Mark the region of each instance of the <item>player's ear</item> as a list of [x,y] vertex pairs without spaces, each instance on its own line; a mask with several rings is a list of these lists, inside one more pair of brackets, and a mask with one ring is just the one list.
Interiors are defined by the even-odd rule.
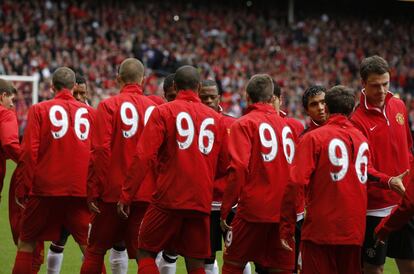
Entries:
[[119,74],[117,74],[116,79],[117,83],[121,86],[123,85],[123,82]]
[[199,93],[201,89],[201,83],[199,82],[197,87],[196,92]]
[[146,77],[144,75],[139,82],[139,85],[144,85],[145,81],[146,81]]
[[173,86],[172,84],[173,87],[173,91],[174,89],[177,93],[178,92],[177,85],[176,87],[176,83],[177,82],[173,81]]

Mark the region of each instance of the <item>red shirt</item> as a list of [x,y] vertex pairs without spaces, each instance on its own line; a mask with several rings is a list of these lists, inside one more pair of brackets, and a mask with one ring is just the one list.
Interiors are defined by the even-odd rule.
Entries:
[[[367,137],[370,147],[373,167],[379,171],[387,174],[391,176],[397,176],[410,168],[410,162],[412,158],[411,147],[412,149],[412,138],[409,127],[407,113],[404,102],[394,97],[391,92],[387,94],[383,111],[370,105],[366,100],[363,90],[361,94],[360,104],[350,119],[354,124]],[[368,216],[370,210],[383,209],[397,205],[401,198],[395,193],[389,190],[383,189],[375,185],[368,185]],[[408,178],[403,179],[406,185]],[[389,212],[383,215],[385,217]]]
[[94,109],[80,102],[76,101],[69,90],[62,90],[55,95],[54,99],[48,100],[32,106],[29,110],[27,125],[22,145],[22,154],[19,162],[22,166],[21,171],[21,182],[32,195],[45,196],[69,196],[86,197],[86,183],[91,144],[90,139],[90,134],[93,130],[94,124]]
[[[279,222],[280,206],[283,192],[288,180],[289,168],[287,158],[283,148],[289,146],[282,137],[282,132],[290,129],[283,118],[281,118],[271,105],[260,103],[249,106],[247,114],[237,120],[231,127],[229,142],[230,162],[228,181],[224,194],[221,215],[221,219],[226,219],[232,207],[238,202],[237,214],[247,221],[252,222]],[[290,140],[292,145],[294,141]],[[292,154],[286,154],[290,157]]]
[[0,194],[3,187],[3,181],[6,171],[6,160],[11,159],[16,162],[17,162],[21,152],[18,135],[18,126],[16,114],[12,111],[0,105]]
[[122,191],[121,202],[128,204],[139,188],[149,168],[156,164],[158,173],[156,184],[156,189],[152,197],[152,202],[159,207],[170,209],[189,209],[210,214],[211,208],[214,176],[216,172],[217,159],[220,149],[220,140],[221,133],[219,124],[220,115],[210,108],[202,104],[197,94],[192,91],[180,91],[174,101],[159,106],[154,110],[137,147],[133,162],[128,171],[128,176]]
[[[130,84],[124,86],[118,95],[108,98],[100,103],[97,110],[96,129],[93,133],[93,139],[94,149],[92,153],[93,163],[89,171],[88,186],[88,199],[95,199],[99,197],[106,202],[115,202],[119,201],[123,181],[126,179],[128,169],[131,165],[136,146],[141,135],[146,121],[154,108],[154,103],[148,98],[143,95],[141,86],[134,84]],[[137,194],[132,200],[148,200],[148,197],[140,197]],[[151,188],[149,196],[151,195],[153,186]]]
[[[288,136],[292,138],[296,145],[297,144],[299,139],[305,131],[303,124],[299,121],[293,118],[289,117],[287,117],[285,112],[281,111],[279,111],[280,116],[284,118],[288,126],[292,129],[291,136]],[[299,220],[303,219],[304,210],[305,206],[304,195],[304,189],[301,189],[303,190],[297,192],[297,201],[296,206],[297,204],[297,219]],[[311,127],[306,130],[311,130],[315,128],[316,127]]]
[[375,231],[379,239],[386,239],[391,232],[396,231],[402,228],[414,215],[414,172],[412,172],[414,169],[414,164],[412,164],[411,169],[410,176],[410,180],[407,186],[405,195],[402,200],[398,207],[396,207],[390,215],[382,219],[381,223],[377,227]]
[[[222,113],[220,115],[220,121],[219,123],[222,128],[221,147],[221,151],[220,156],[218,161],[218,165],[225,166],[223,167],[227,168],[229,161],[228,140],[231,126],[237,119],[233,117]],[[223,197],[223,193],[226,185],[227,177],[226,178],[227,173],[222,174],[216,174],[214,183],[213,196],[212,210],[220,210],[221,205]],[[216,169],[220,171],[220,168]]]
[[[290,174],[290,182],[286,191],[292,188],[299,188],[305,185],[307,189],[306,193],[307,197],[306,215],[302,230],[302,239],[311,241],[318,244],[361,245],[364,238],[365,228],[365,220],[367,197],[366,185],[369,173],[379,177],[382,187],[386,187],[389,177],[370,168],[369,163],[370,157],[367,140],[351,123],[344,115],[332,115],[325,125],[308,133],[301,138]],[[294,234],[294,220],[285,218],[288,210],[295,216],[294,206],[285,204],[283,206],[284,213],[281,219],[281,238],[288,238]]]

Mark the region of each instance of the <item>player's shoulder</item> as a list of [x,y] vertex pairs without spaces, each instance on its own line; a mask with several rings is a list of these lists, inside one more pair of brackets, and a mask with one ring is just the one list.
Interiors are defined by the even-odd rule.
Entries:
[[406,107],[404,101],[399,98],[392,96],[387,103],[388,107],[393,107],[398,108],[398,110],[402,111],[406,111]]
[[0,121],[4,121],[8,120],[15,119],[16,116],[13,110],[11,110],[5,107],[0,105]]

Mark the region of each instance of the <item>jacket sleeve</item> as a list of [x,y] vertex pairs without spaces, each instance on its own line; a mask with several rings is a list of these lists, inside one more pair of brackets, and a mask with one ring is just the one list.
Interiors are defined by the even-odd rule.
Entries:
[[103,183],[107,178],[111,156],[111,146],[113,130],[113,113],[109,106],[103,103],[101,103],[98,107],[96,115],[91,116],[95,117],[93,122],[91,146],[91,155],[88,172],[87,191],[88,200],[90,201],[100,197],[102,193]]
[[221,218],[225,220],[230,212],[231,208],[237,203],[242,187],[245,184],[249,166],[251,146],[252,146],[250,138],[246,128],[242,127],[237,121],[231,127],[229,139],[229,148],[230,160],[229,173],[227,179],[227,183],[224,192],[221,211]]
[[21,152],[18,135],[18,126],[17,119],[14,112],[10,110],[3,112],[0,118],[0,142],[2,149],[6,156],[6,158],[10,159],[17,163],[19,159]]
[[[38,112],[37,111],[37,105],[33,105],[29,110],[27,124],[22,144],[22,151],[19,163],[21,167],[19,179],[17,183],[17,188],[25,191],[25,195],[29,194],[31,189],[34,176],[34,172],[38,159],[38,153],[40,141],[41,129],[41,120]],[[20,186],[18,185],[23,184]]]
[[319,149],[315,139],[308,134],[302,137],[297,147],[297,153],[295,156],[291,169],[290,168],[289,182],[286,188],[282,199],[279,231],[281,239],[290,239],[295,235],[296,213],[299,191],[304,188],[305,185],[309,184],[312,175],[315,169],[319,154]]
[[[375,231],[379,239],[383,240],[387,238],[391,232],[401,229],[414,215],[414,173],[410,173],[410,180],[404,197],[403,197],[402,201],[398,207],[396,207],[390,215],[383,219],[377,227]],[[413,164],[412,166],[411,170],[413,168]]]
[[130,204],[140,187],[149,169],[153,167],[157,161],[158,153],[159,149],[163,143],[166,135],[166,125],[162,117],[158,108],[155,108],[152,113],[147,124],[144,128],[143,132],[139,140],[135,154],[131,165],[128,171],[127,179],[123,183],[120,202],[124,204]]

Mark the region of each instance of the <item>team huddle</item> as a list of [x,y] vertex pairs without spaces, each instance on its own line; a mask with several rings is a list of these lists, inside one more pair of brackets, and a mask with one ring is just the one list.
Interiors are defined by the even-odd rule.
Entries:
[[21,146],[18,138],[17,121],[12,109],[15,90],[11,83],[0,79],[0,175],[3,182],[6,158],[18,163],[10,184],[9,202],[10,222],[17,249],[13,274],[37,274],[43,261],[43,241],[52,241],[47,257],[48,273],[60,273],[65,243],[69,235],[73,236],[84,256],[82,267],[72,271],[87,274],[106,273],[103,256],[110,250],[111,273],[128,273],[128,259],[136,259],[141,274],[172,274],[176,272],[176,260],[179,255],[184,257],[188,273],[219,274],[216,253],[224,244],[222,273],[251,273],[250,262],[254,262],[256,273],[341,273],[346,274],[369,273],[383,273],[386,256],[395,258],[400,273],[414,273],[414,187],[407,175],[412,163],[412,139],[404,103],[389,91],[390,72],[387,62],[377,55],[362,60],[360,71],[363,88],[357,107],[355,91],[340,85],[327,89],[321,86],[311,86],[303,93],[302,104],[311,121],[305,130],[301,122],[287,116],[280,108],[283,98],[280,87],[268,74],[255,74],[246,85],[248,108],[242,117],[236,119],[222,113],[217,83],[212,80],[203,80],[195,67],[183,66],[164,80],[164,98],[143,95],[144,66],[138,59],[128,58],[120,64],[117,77],[120,93],[100,102],[96,110],[88,105],[86,81],[67,67],[57,68],[52,77],[53,99],[31,106]]

